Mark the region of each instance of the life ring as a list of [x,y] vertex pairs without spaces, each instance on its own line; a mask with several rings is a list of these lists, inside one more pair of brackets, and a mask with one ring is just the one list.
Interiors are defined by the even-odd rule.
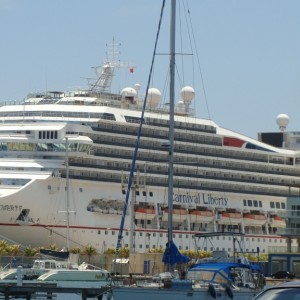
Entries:
[[230,299],[233,299],[234,297],[234,295],[232,289],[231,290],[230,286],[226,285],[225,290]]
[[211,295],[215,300],[217,296],[217,293],[214,285],[210,283],[209,286],[208,290]]

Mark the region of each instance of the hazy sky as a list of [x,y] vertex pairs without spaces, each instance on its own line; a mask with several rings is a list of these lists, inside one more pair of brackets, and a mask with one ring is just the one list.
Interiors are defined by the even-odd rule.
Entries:
[[[258,132],[277,131],[276,118],[279,113],[287,113],[290,117],[289,130],[300,130],[300,0],[178,0],[178,12],[181,16],[177,29],[183,33],[177,37],[178,53],[182,52],[186,55],[177,55],[178,75],[183,68],[186,75],[181,75],[180,79],[183,84],[193,86],[196,92],[195,107],[197,116],[206,118],[210,117],[219,125],[255,138]],[[101,65],[106,56],[106,44],[111,42],[113,38],[121,44],[120,60],[126,62],[135,67],[133,75],[126,67],[116,79],[114,86],[117,90],[137,83],[141,84],[141,95],[145,92],[162,0],[0,0],[0,33],[1,37],[0,60],[0,101],[17,100],[24,99],[29,92],[41,92],[53,90],[65,91],[74,87],[86,87],[85,77],[94,77],[92,66]],[[167,60],[167,55],[159,55],[155,65],[153,85],[164,92],[167,80],[167,63],[161,62]],[[166,12],[163,24],[158,52],[163,54],[168,52],[169,0],[167,0]],[[191,21],[196,47],[191,48],[189,42],[193,33],[184,30],[186,20]],[[197,56],[200,63],[206,95],[205,101],[197,60]],[[190,20],[184,13],[184,6],[189,8]],[[191,66],[194,61],[195,69]]]

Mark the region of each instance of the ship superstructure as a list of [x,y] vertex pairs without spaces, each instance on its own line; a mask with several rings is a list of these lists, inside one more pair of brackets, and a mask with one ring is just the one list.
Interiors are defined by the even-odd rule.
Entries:
[[[5,104],[0,109],[1,124],[0,133],[0,235],[18,243],[40,246],[54,244],[62,247],[66,245],[67,227],[69,228],[70,246],[83,246],[89,243],[101,251],[115,246],[121,217],[131,161],[141,115],[142,100],[139,95],[140,84],[123,89],[119,95],[96,88],[66,92],[50,92],[43,94],[32,94],[20,104]],[[255,251],[258,246],[262,253],[286,248],[286,240],[278,235],[278,230],[286,227],[285,220],[279,215],[286,210],[287,197],[300,197],[300,155],[295,137],[300,137],[300,133],[293,133],[293,150],[273,146],[220,127],[211,120],[197,118],[191,114],[190,106],[194,91],[190,86],[181,90],[181,99],[176,108],[175,127],[174,182],[173,213],[174,239],[180,250],[193,249],[193,235],[200,232],[216,231],[228,231],[245,232],[245,251]],[[150,249],[164,247],[167,240],[167,228],[168,216],[167,193],[168,153],[164,143],[168,138],[168,109],[159,107],[160,93],[157,89],[150,89],[137,161],[131,203],[126,222],[123,246],[138,252],[144,252]],[[230,242],[221,237],[216,242],[221,250],[232,251]],[[66,201],[67,193],[69,199],[67,207]],[[133,237],[130,242],[130,231]]]

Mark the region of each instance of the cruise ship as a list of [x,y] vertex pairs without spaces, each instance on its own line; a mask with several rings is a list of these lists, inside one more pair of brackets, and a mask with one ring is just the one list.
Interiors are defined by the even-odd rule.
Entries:
[[[90,243],[100,252],[116,247],[117,239],[131,165],[143,103],[139,84],[126,87],[119,93],[114,93],[109,90],[116,63],[107,60],[94,83],[87,88],[64,92],[56,91],[30,95],[19,103],[2,103],[0,110],[0,228],[0,238],[23,245],[42,246],[55,244],[59,247],[82,247]],[[181,89],[181,100],[176,104],[175,126],[173,238],[180,250],[194,249],[194,235],[203,232],[233,231],[245,233],[245,250],[250,252],[259,249],[261,253],[286,250],[287,241],[278,233],[287,226],[281,215],[286,209],[288,197],[300,197],[300,133],[284,131],[289,119],[286,115],[280,115],[277,120],[281,130],[273,133],[261,133],[257,140],[219,126],[211,120],[198,118],[193,114],[192,103],[195,92],[192,87],[186,86]],[[148,93],[147,106],[143,120],[143,126],[129,208],[126,217],[122,246],[136,252],[147,252],[152,249],[163,248],[167,241],[168,208],[167,195],[168,152],[166,148],[169,122],[168,107],[161,105],[161,93],[157,88],[151,88]],[[232,242],[225,237],[216,237],[214,243],[219,250],[233,251]],[[207,245],[203,248],[209,251],[211,246]]]

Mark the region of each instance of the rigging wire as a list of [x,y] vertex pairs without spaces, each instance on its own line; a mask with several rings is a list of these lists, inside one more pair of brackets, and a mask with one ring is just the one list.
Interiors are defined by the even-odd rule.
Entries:
[[197,62],[200,74],[201,82],[203,90],[204,97],[205,103],[206,106],[209,119],[211,119],[211,116],[208,104],[207,95],[205,87],[203,74],[201,66],[199,57],[198,52],[195,36],[193,26],[190,10],[187,2],[187,9],[184,10],[187,11],[188,15],[189,18],[188,18],[191,30],[191,38],[189,34],[190,41],[191,39],[193,43],[190,43],[195,46],[196,62]]
[[150,85],[153,69],[156,52],[162,20],[165,4],[165,0],[163,0],[158,27],[156,35],[155,43],[154,48],[150,70],[147,84],[146,93],[144,99],[143,107],[139,126],[138,131],[133,157],[131,165],[129,178],[128,180],[128,184],[126,192],[126,196],[120,225],[119,230],[117,243],[116,247],[114,264],[113,268],[115,268],[116,262],[118,255],[119,250],[121,247],[121,241],[123,237],[123,232],[126,214],[128,206],[129,198],[134,175],[135,165],[137,157],[139,146],[142,129],[142,127],[144,120],[144,116],[148,94],[148,92]]

